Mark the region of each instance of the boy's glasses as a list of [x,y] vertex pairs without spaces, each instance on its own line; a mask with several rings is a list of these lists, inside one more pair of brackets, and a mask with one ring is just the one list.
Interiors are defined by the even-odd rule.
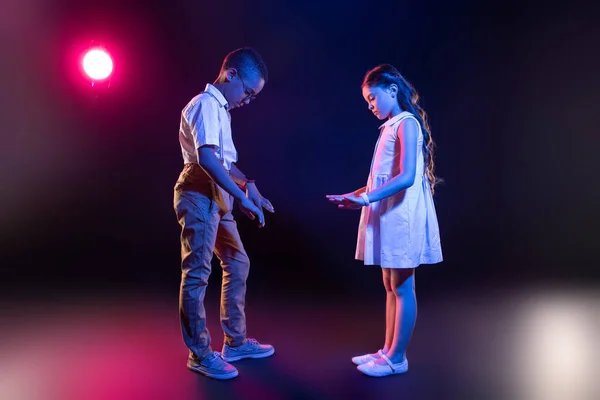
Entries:
[[242,83],[244,92],[246,96],[244,97],[243,101],[250,101],[255,99],[256,97],[252,89],[247,88],[240,74],[237,75]]

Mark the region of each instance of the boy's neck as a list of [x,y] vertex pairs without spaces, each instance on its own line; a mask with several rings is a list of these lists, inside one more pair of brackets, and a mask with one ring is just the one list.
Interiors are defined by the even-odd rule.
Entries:
[[[223,96],[224,97],[226,98],[224,91],[224,85],[227,83],[223,82],[219,82],[219,78],[212,83],[212,84]],[[227,109],[229,110],[229,103]]]
[[214,81],[212,85],[216,88],[224,95],[224,89],[223,91],[224,85],[226,83],[220,82],[218,79]]

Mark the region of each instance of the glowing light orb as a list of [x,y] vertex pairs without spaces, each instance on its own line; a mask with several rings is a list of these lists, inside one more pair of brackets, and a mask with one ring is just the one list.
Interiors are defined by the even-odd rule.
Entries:
[[113,63],[111,57],[104,50],[98,49],[92,49],[86,53],[83,59],[83,68],[86,74],[93,80],[101,80],[109,77],[113,69]]

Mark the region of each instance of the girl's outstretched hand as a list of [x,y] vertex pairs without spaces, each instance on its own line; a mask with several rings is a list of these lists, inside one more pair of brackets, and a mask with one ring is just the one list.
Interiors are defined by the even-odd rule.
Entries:
[[339,195],[326,195],[326,198],[332,203],[337,205],[339,209],[353,210],[357,210],[362,208],[364,200],[359,196],[358,196],[353,192],[345,194]]

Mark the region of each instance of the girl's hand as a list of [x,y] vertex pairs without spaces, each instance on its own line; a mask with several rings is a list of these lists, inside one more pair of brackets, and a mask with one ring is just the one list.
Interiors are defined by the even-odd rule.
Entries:
[[369,204],[365,202],[365,201],[360,195],[355,192],[351,193],[343,196],[343,200],[341,205],[340,203],[339,208],[350,209],[359,209],[365,206]]
[[336,204],[340,209],[355,210],[361,209],[364,205],[364,201],[360,195],[357,195],[353,192],[341,195],[326,195],[327,199],[332,203]]

